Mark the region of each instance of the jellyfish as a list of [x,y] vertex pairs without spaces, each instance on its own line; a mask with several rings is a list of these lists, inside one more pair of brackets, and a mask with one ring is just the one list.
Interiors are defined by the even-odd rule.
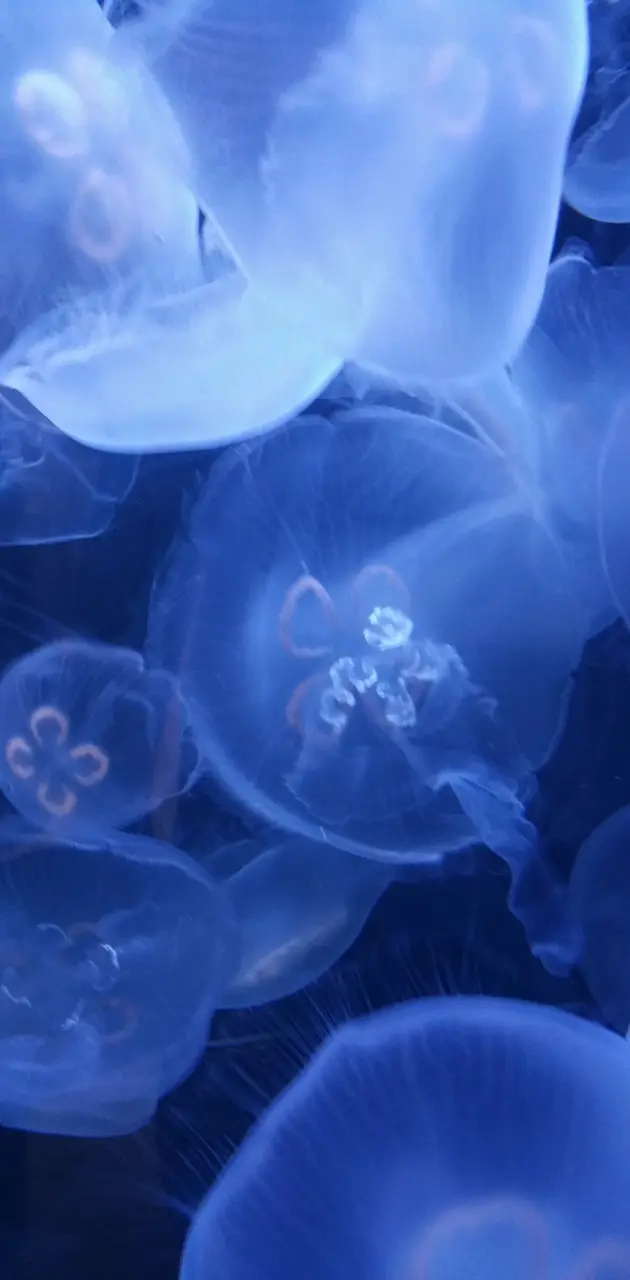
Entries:
[[630,940],[628,934],[628,912],[630,908],[630,807],[624,807],[602,822],[581,846],[572,871],[570,883],[570,908],[581,937],[579,964],[606,1021],[624,1034],[630,1029]]
[[68,843],[30,828],[19,819],[7,818],[0,826],[0,1118],[3,1124],[35,1131],[96,1137],[132,1132],[150,1120],[159,1098],[190,1073],[203,1051],[217,996],[233,963],[231,924],[220,892],[194,861],[172,847],[152,839],[127,835]]
[[197,751],[176,681],[164,672],[146,669],[141,655],[131,650],[87,641],[66,639],[44,645],[18,659],[6,670],[0,682],[0,720],[2,727],[0,786],[12,805],[35,826],[43,827],[63,839],[91,835],[130,824],[191,785],[198,768]]
[[[330,421],[305,419],[249,448],[241,445],[220,460],[154,590],[148,640],[148,660],[178,674],[207,770],[248,810],[287,832],[377,860],[424,863],[483,842],[509,863],[520,886],[525,865],[538,864],[536,834],[524,812],[535,786],[533,771],[548,756],[563,722],[569,673],[579,656],[588,620],[561,553],[511,481],[502,460],[479,442],[420,415],[376,408],[340,412]],[[539,911],[538,889],[523,915]]]
[[587,217],[604,222],[621,223],[630,220],[630,75],[628,70],[630,47],[630,6],[626,0],[590,0],[588,11],[590,35],[590,70],[584,98],[569,149],[564,185],[564,198],[575,209]]
[[466,0],[443,4],[374,0],[326,0],[307,9],[295,0],[279,0],[245,13],[231,0],[165,0],[122,28],[117,37],[129,56],[149,67],[167,98],[195,161],[194,190],[227,238],[248,276],[285,310],[306,317],[350,356],[402,378],[465,378],[513,356],[532,322],[541,295],[557,217],[566,147],[586,76],[587,34],[584,0],[503,4],[500,15],[491,0],[471,9]]
[[413,1001],[343,1026],[330,1037],[301,1075],[263,1116],[196,1212],[184,1249],[179,1280],[274,1280],[298,1274],[308,1280],[340,1280],[350,1274],[411,1280],[442,1280],[468,1273],[484,1280],[506,1273],[524,1280],[598,1280],[630,1274],[630,1243],[626,1194],[630,1156],[630,1092],[627,1044],[608,1031],[557,1009],[489,997],[442,997]]
[[186,183],[188,159],[184,144],[161,94],[147,73],[112,62],[112,29],[94,0],[69,0],[53,10],[42,0],[26,0],[0,22],[0,133],[3,159],[0,190],[4,250],[0,272],[5,327],[3,347],[23,328],[70,297],[76,305],[78,297],[142,276],[144,286],[157,293],[183,283],[197,285],[202,278],[197,236],[198,206]]
[[391,868],[300,839],[288,839],[265,846],[254,840],[239,841],[207,856],[203,861],[208,873],[224,885],[226,901],[239,942],[237,965],[218,1001],[219,1008],[252,1007],[288,996],[317,979],[349,948],[392,878]]
[[108,528],[134,483],[138,467],[138,459],[130,454],[124,456],[106,455],[84,448],[51,426],[13,393],[0,391],[0,545],[29,545],[97,536]]

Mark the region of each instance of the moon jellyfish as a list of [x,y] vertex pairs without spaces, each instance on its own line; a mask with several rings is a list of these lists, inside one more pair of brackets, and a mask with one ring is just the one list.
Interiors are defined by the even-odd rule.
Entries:
[[[248,448],[235,449],[218,464],[191,517],[190,528],[154,594],[148,641],[151,660],[178,673],[202,754],[210,771],[247,808],[281,829],[370,858],[419,863],[483,842],[510,864],[517,883],[535,858],[536,835],[523,810],[534,788],[533,768],[547,757],[562,721],[568,675],[579,655],[586,623],[565,572],[563,557],[513,489],[503,462],[477,441],[420,416],[379,409],[342,412],[331,422],[307,419]],[[537,890],[532,912],[542,907]]]
[[38,1131],[94,1137],[132,1132],[150,1120],[159,1099],[191,1071],[203,1050],[216,1000],[231,965],[231,931],[220,893],[195,862],[173,848],[155,840],[126,835],[89,843],[64,843],[9,818],[0,827],[0,1120],[5,1125]]
[[67,839],[97,833],[104,829],[128,825],[158,806],[165,798],[182,792],[193,782],[198,766],[197,752],[188,723],[186,708],[174,679],[164,672],[147,670],[140,655],[131,650],[85,641],[62,640],[36,649],[10,666],[0,682],[0,719],[1,727],[0,786],[11,803],[31,822]]
[[96,536],[109,527],[121,503],[130,491],[136,477],[138,465],[136,457],[97,454],[69,439],[8,393],[0,391],[0,545],[47,543]]
[[630,584],[626,564],[630,533],[626,499],[626,480],[630,467],[626,428],[630,387],[627,365],[627,348],[630,335],[630,267],[624,259],[612,267],[595,266],[585,245],[571,241],[551,268],[537,322],[513,369],[513,379],[527,409],[534,414],[538,430],[538,467],[540,483],[556,528],[573,557],[581,556],[584,581],[590,578],[595,598],[599,597],[601,610],[610,613],[611,597],[621,613],[630,618]]
[[591,0],[588,11],[590,34],[590,72],[583,103],[569,151],[564,187],[564,196],[568,203],[585,216],[602,222],[622,223],[630,220],[630,6],[627,0]]
[[582,845],[573,868],[570,885],[570,903],[576,924],[581,933],[581,950],[579,962],[589,986],[607,1021],[625,1033],[630,1026],[630,939],[628,925],[630,906],[630,807],[625,807],[603,822]]
[[140,269],[160,289],[177,278],[200,282],[196,204],[185,185],[188,163],[181,137],[162,97],[148,74],[112,63],[112,31],[98,5],[89,0],[65,0],[62,8],[37,0],[26,0],[1,21],[0,94],[2,101],[0,123],[3,163],[0,184],[4,252],[0,272],[4,310],[14,327],[31,321],[66,293],[90,292]]
[[586,20],[583,0],[559,0],[470,6],[466,0],[443,4],[372,0],[326,0],[307,9],[296,0],[281,0],[244,12],[231,0],[166,0],[120,33],[121,44],[150,66],[176,116],[195,162],[194,189],[223,231],[248,275],[285,311],[310,319],[346,355],[375,364],[398,376],[466,377],[513,355],[534,318],[551,249],[560,198],[565,149],[586,74]]
[[247,436],[283,423],[312,401],[337,372],[341,361],[311,329],[269,303],[234,269],[205,286],[158,299],[150,294],[131,299],[116,289],[47,314],[19,337],[0,361],[0,382],[18,391],[65,434],[94,449],[137,453],[200,448]]
[[179,1280],[276,1280],[296,1274],[307,1280],[344,1280],[349,1274],[410,1280],[445,1280],[465,1274],[488,1280],[505,1273],[526,1280],[534,1276],[558,1280],[596,1280],[630,1274],[627,1184],[630,1167],[630,1092],[627,1045],[608,1031],[555,1009],[492,998],[453,997],[414,1001],[346,1025],[331,1037],[306,1069],[264,1115],[198,1209],[184,1248]]
[[225,900],[234,923],[238,946],[236,967],[218,1001],[220,1009],[257,1006],[290,995],[319,977],[349,948],[392,878],[390,868],[300,839],[288,839],[265,848],[252,840],[240,841],[203,859],[208,873],[224,884]]

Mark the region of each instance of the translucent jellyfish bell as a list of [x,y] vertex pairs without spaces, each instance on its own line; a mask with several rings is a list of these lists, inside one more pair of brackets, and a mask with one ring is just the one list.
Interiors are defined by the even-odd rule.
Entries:
[[570,147],[564,185],[564,199],[584,216],[604,222],[621,223],[630,220],[630,77],[628,68],[630,45],[630,6],[627,0],[590,0],[588,11],[590,34],[590,73],[583,104]]
[[190,1072],[203,1050],[217,996],[232,965],[230,927],[219,891],[191,859],[159,841],[125,835],[92,843],[65,844],[46,834],[35,834],[18,820],[7,820],[0,827],[0,1120],[6,1125],[38,1131],[94,1137],[132,1132],[150,1120],[160,1097]]
[[90,448],[138,453],[208,447],[275,427],[309,404],[336,373],[342,360],[300,316],[271,304],[230,267],[226,275],[197,290],[180,292],[158,302],[150,292],[133,297],[116,289],[47,314],[19,337],[0,361],[0,382],[18,391],[63,432]]
[[571,911],[582,938],[579,964],[606,1020],[624,1033],[630,1028],[630,939],[628,929],[628,914],[630,910],[630,807],[625,807],[603,822],[582,845],[573,868],[570,884],[570,899]]
[[491,0],[472,10],[466,0],[444,4],[363,0],[325,1],[307,9],[297,0],[280,0],[244,13],[233,0],[170,0],[146,8],[145,18],[121,33],[122,41],[148,63],[171,104],[195,162],[194,188],[217,220],[248,275],[285,309],[308,316],[343,352],[405,376],[463,377],[514,354],[535,315],[551,248],[560,197],[564,152],[586,71],[586,20],[583,0],[504,4],[499,15]]
[[0,722],[2,726],[0,786],[11,803],[32,823],[49,829],[61,838],[75,838],[130,824],[191,784],[198,768],[198,756],[177,684],[167,673],[147,670],[140,655],[130,650],[86,641],[65,640],[38,648],[10,666],[0,682]]
[[288,839],[266,847],[253,840],[238,842],[203,859],[209,874],[223,883],[226,903],[233,920],[238,943],[236,967],[218,1001],[219,1008],[252,1007],[285,997],[317,979],[351,946],[392,877],[389,868],[301,839]]
[[299,1078],[264,1115],[197,1211],[184,1248],[179,1280],[278,1280],[296,1274],[307,1280],[343,1280],[355,1272],[371,1280],[448,1280],[466,1274],[485,1280],[509,1273],[519,1280],[595,1280],[627,1276],[630,1266],[627,1185],[630,1168],[630,1084],[627,1043],[601,1028],[554,1009],[489,998],[460,997],[414,1001],[341,1028],[334,1034]]
[[24,545],[63,541],[95,536],[107,529],[134,483],[138,467],[137,457],[105,455],[86,449],[55,429],[15,396],[0,390],[0,545]]
[[178,673],[206,765],[243,805],[282,829],[371,858],[421,863],[482,841],[506,859],[518,876],[534,854],[536,837],[522,810],[534,787],[533,768],[546,758],[562,720],[568,676],[580,653],[587,623],[558,549],[526,509],[501,459],[478,442],[420,416],[376,409],[341,413],[332,421],[304,420],[248,449],[233,450],[217,465],[153,599],[148,642],[152,660]]

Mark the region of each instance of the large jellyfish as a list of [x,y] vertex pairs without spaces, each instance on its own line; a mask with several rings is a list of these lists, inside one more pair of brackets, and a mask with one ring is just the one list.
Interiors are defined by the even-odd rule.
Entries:
[[172,677],[166,673],[146,670],[141,656],[132,650],[85,641],[62,640],[37,649],[12,664],[0,680],[0,721],[1,725],[0,786],[9,800],[33,824],[48,828],[63,840],[130,824],[193,783],[199,759],[189,724],[186,706]]
[[626,1190],[630,1173],[630,1081],[627,1044],[608,1031],[554,1009],[491,998],[451,997],[416,1001],[346,1026],[332,1036],[301,1076],[263,1117],[196,1213],[183,1254],[180,1280],[281,1280],[298,1275],[305,1280],[344,1280],[353,1273],[369,1279],[444,1280],[467,1274],[485,1280],[508,1274],[520,1280],[599,1280],[630,1275],[630,1236]]
[[586,75],[587,33],[584,0],[511,0],[507,3],[421,0],[328,0],[306,7],[298,0],[270,0],[264,5],[222,0],[164,0],[118,34],[124,51],[149,65],[173,109],[194,161],[194,191],[216,220],[248,275],[281,310],[309,320],[347,357],[353,355],[398,376],[433,378],[467,377],[513,356],[534,318],[542,290],[558,212],[566,146]]
[[31,407],[5,391],[0,393],[0,545],[29,545],[96,536],[108,528],[133,485],[138,467],[138,459],[131,455],[106,455],[83,447],[40,418]]
[[568,203],[587,217],[605,222],[627,222],[630,218],[630,5],[627,0],[590,0],[588,11],[590,34],[590,71],[583,104],[570,146],[564,185],[564,196]]
[[570,908],[581,936],[580,965],[606,1020],[624,1033],[630,1029],[630,932],[628,926],[630,911],[630,807],[624,807],[599,825],[581,847],[572,872],[570,884]]
[[358,935],[369,914],[393,877],[390,868],[300,839],[285,839],[266,846],[252,839],[226,846],[203,859],[208,873],[224,883],[225,901],[232,916],[238,945],[236,967],[218,1001],[219,1008],[253,1007],[289,995],[317,979],[347,950]]
[[503,461],[478,441],[424,418],[390,409],[341,412],[333,421],[305,420],[255,446],[235,449],[216,467],[154,597],[149,638],[149,659],[178,673],[207,768],[247,807],[280,828],[369,857],[397,862],[429,862],[446,853],[483,841],[509,862],[518,879],[535,852],[535,834],[522,808],[533,791],[533,769],[547,757],[562,721],[568,674],[578,658],[588,622],[561,553],[511,482]]
[[171,847],[154,840],[126,835],[89,843],[64,843],[9,818],[0,827],[0,1120],[6,1125],[44,1132],[94,1136],[133,1132],[151,1118],[159,1098],[190,1072],[203,1051],[216,999],[232,966],[232,933],[221,894],[196,863]]

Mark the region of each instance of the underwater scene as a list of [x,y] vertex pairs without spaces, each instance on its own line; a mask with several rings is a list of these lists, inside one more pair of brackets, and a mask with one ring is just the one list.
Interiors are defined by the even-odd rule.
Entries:
[[0,1277],[11,1280],[630,1280],[630,0],[22,0],[0,0],[0,1022]]

